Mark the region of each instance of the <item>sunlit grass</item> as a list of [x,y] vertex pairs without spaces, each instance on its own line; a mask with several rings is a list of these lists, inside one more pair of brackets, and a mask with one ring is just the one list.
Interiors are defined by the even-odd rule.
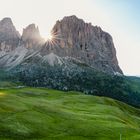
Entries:
[[0,91],[0,96],[6,95],[4,94],[6,93],[1,92]]
[[64,92],[55,90],[40,88],[23,88],[19,89],[6,89],[0,90],[1,95],[6,94],[6,98],[0,98],[0,140],[63,140],[118,140],[121,132],[122,140],[139,140],[140,138],[139,132],[140,128],[140,110],[123,103],[119,102],[115,100],[104,97],[100,97],[85,95],[81,93],[77,92]]

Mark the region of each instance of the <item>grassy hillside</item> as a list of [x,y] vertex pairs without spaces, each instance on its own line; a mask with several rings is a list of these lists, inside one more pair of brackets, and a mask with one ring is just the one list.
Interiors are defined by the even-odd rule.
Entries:
[[76,92],[65,92],[53,90],[46,89],[28,88],[24,88],[20,89],[6,89],[0,90],[0,140],[63,140],[119,140],[120,132],[122,135],[122,140],[140,140],[140,110],[117,101],[109,98],[86,95]]

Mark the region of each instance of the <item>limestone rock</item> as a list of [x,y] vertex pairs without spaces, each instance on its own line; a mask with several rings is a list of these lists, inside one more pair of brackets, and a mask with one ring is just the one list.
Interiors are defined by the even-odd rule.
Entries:
[[44,39],[41,36],[38,28],[35,24],[31,24],[24,29],[22,36],[17,32],[10,18],[6,18],[0,21],[0,67],[5,67],[5,65],[11,68],[11,64],[14,66],[20,65],[20,62],[25,63],[23,62],[31,57],[35,62],[39,57],[43,62],[47,60],[47,62],[50,61],[50,64],[56,64],[56,62],[61,63],[57,60],[61,58],[65,59],[66,58],[73,59],[82,63],[86,64],[91,67],[99,71],[102,71],[109,74],[123,74],[122,70],[120,69],[116,55],[116,51],[114,45],[111,35],[103,31],[100,27],[94,26],[90,23],[86,23],[81,19],[80,19],[75,16],[68,16],[70,17],[65,17],[61,20],[56,22],[56,23],[52,30],[53,40],[50,40],[45,43]]
[[49,53],[53,52],[59,56],[67,56],[75,58],[88,64],[98,70],[107,73],[111,74],[115,74],[116,72],[122,74],[122,70],[120,69],[116,55],[116,51],[114,46],[112,37],[107,33],[103,31],[100,27],[90,25],[92,24],[90,23],[86,23],[81,19],[79,19],[75,16],[68,16],[70,17],[65,17],[61,20],[56,22],[55,26],[53,27],[52,32],[54,35],[54,40],[55,44],[45,45],[47,46],[43,49],[43,53]]
[[43,38],[41,36],[39,30],[38,26],[37,28],[35,24],[31,24],[28,26],[24,29],[23,28],[23,33],[21,39],[26,45],[27,48],[31,48],[36,46],[41,45],[45,42]]
[[13,24],[12,20],[9,18],[5,18],[1,20],[0,23],[0,51],[4,51],[8,52],[16,48],[16,46],[17,46],[20,39],[20,35],[19,32],[18,32]]

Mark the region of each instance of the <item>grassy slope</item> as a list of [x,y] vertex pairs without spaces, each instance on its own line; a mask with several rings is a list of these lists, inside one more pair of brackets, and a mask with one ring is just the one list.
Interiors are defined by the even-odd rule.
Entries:
[[122,134],[122,140],[140,140],[140,110],[136,109],[125,104],[108,98],[84,95],[77,92],[71,92],[67,93],[59,91],[44,89],[26,88],[21,89],[10,89],[0,90],[0,139],[3,140],[29,140],[27,139],[34,140],[94,140],[119,140],[120,131]]

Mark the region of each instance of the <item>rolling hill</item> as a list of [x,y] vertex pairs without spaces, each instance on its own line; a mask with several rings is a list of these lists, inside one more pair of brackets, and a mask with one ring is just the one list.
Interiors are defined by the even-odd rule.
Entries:
[[0,92],[0,140],[63,140],[119,140],[121,133],[122,137],[122,140],[140,140],[140,110],[118,101],[105,97],[101,97],[86,95],[79,92],[65,92],[54,90],[42,88],[22,88],[16,89],[1,89]]

